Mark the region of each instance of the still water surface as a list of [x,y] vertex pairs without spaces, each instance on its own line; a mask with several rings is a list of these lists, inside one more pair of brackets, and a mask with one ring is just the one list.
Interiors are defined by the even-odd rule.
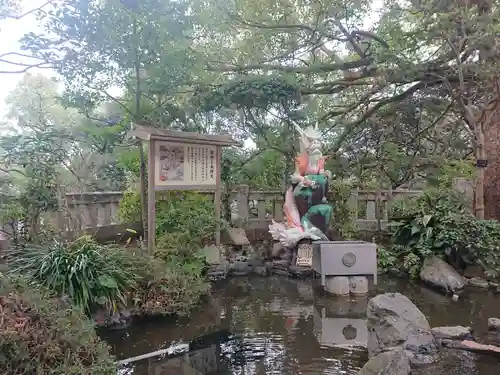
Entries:
[[[274,277],[270,278],[238,278],[230,280],[213,291],[212,297],[186,320],[157,319],[138,324],[125,331],[109,331],[102,334],[119,360],[170,347],[170,355],[138,361],[122,369],[121,374],[134,375],[265,375],[325,374],[338,375],[355,375],[367,360],[366,347],[366,307],[369,297],[345,298],[335,298],[322,293],[315,282]],[[472,326],[476,336],[485,341],[492,338],[487,333],[487,318],[500,316],[500,298],[485,292],[464,293],[457,303],[420,285],[414,285],[402,280],[381,279],[372,294],[397,291],[408,296],[424,313],[432,326],[453,325]],[[481,357],[468,353],[451,353],[431,372],[436,375],[498,375],[500,371],[498,360]]]

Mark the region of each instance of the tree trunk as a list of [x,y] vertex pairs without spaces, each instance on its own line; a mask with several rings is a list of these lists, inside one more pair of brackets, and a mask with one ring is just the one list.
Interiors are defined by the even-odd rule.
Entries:
[[488,165],[484,172],[484,194],[485,216],[486,219],[491,219],[500,220],[500,106],[499,106],[492,115],[488,125],[483,125],[484,141],[484,147],[485,153],[488,157]]
[[[484,220],[485,216],[484,193],[485,170],[484,166],[478,165],[476,171],[475,196],[474,209],[476,218],[480,220]],[[476,161],[482,161],[486,160],[486,151],[484,146],[485,140],[483,126],[481,122],[477,121],[474,126],[475,130],[476,142],[476,149],[475,151]]]

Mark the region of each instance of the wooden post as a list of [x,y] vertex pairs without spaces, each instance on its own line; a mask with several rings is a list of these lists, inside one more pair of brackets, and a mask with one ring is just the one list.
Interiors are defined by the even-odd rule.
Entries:
[[148,238],[147,231],[148,230],[147,225],[148,217],[146,205],[147,203],[146,194],[147,196],[146,189],[146,170],[144,152],[144,147],[142,141],[139,141],[138,146],[139,153],[140,159],[140,191],[141,213],[141,223],[145,238]]
[[216,179],[216,185],[214,201],[215,206],[216,226],[215,240],[217,248],[219,245],[220,247],[221,235],[220,219],[221,215],[221,148],[219,145],[216,149],[216,172],[217,170]]
[[148,162],[148,218],[147,233],[147,237],[148,255],[154,255],[155,244],[156,226],[155,222],[156,210],[155,180],[155,147],[155,141],[151,140],[149,143]]

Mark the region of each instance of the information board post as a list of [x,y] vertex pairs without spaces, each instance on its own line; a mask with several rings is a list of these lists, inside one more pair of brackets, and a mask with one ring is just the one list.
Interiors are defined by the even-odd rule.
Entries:
[[220,233],[221,229],[220,227],[221,207],[221,147],[216,147],[216,159],[217,161],[216,168],[218,172],[216,176],[216,187],[214,199],[215,208],[216,222],[216,229],[215,238],[216,246],[219,247],[220,245]]
[[151,140],[149,144],[148,157],[148,220],[148,226],[145,230],[147,231],[147,236],[148,254],[153,255],[155,247],[156,223],[156,198],[155,185],[156,173],[155,162],[156,156],[155,158],[156,141]]
[[217,222],[215,237],[216,246],[220,245],[221,188],[221,148],[225,146],[236,146],[240,144],[234,141],[229,134],[219,135],[208,135],[196,133],[174,131],[138,126],[134,130],[129,132],[128,137],[134,137],[140,140],[149,142],[148,177],[148,226],[147,231],[148,253],[153,255],[155,246],[155,236],[156,192],[164,190],[189,190],[209,192],[213,190],[214,194],[215,213]]

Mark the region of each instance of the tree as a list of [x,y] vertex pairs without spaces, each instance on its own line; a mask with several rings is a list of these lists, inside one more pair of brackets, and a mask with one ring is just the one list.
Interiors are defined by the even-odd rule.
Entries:
[[[185,82],[191,65],[191,51],[186,43],[191,26],[187,17],[187,9],[184,3],[153,0],[142,2],[126,2],[111,0],[102,2],[81,0],[76,2],[72,1],[64,1],[49,12],[43,20],[46,29],[50,30],[50,35],[26,35],[24,42],[25,48],[30,49],[36,56],[51,55],[58,57],[57,71],[65,78],[66,94],[69,103],[80,108],[90,117],[96,106],[104,101],[110,101],[120,106],[123,112],[122,122],[143,122],[152,113],[168,106],[178,86]],[[143,224],[146,229],[145,180],[145,157],[141,143],[139,147],[142,192],[141,197],[143,209]],[[117,86],[125,95],[112,95],[110,90]],[[69,42],[60,44],[61,39]]]
[[[226,36],[234,35],[235,30],[245,29],[244,37],[238,38],[237,47],[245,46],[240,54],[219,54],[227,58],[210,64],[210,69],[221,72],[220,86],[234,81],[234,75],[257,75],[265,79],[276,75],[294,83],[297,94],[302,97],[323,96],[327,98],[320,111],[316,111],[316,116],[324,125],[325,133],[336,134],[332,152],[340,150],[339,146],[369,123],[380,121],[390,127],[386,120],[397,115],[403,105],[408,109],[417,104],[421,115],[429,125],[441,126],[441,130],[448,130],[438,121],[445,116],[458,119],[446,137],[452,134],[461,136],[466,151],[474,142],[477,160],[482,160],[483,136],[479,125],[492,104],[496,102],[496,95],[490,83],[494,82],[498,53],[495,48],[484,49],[495,40],[498,9],[487,4],[469,3],[457,8],[453,2],[438,2],[433,1],[402,3],[387,0],[378,23],[369,29],[361,28],[362,20],[370,11],[368,4],[339,1],[326,5],[319,2],[298,3],[296,7],[288,7],[286,2],[258,2],[252,6],[243,0],[225,5],[201,5],[213,9],[225,9],[226,16],[215,34]],[[477,183],[476,212],[482,218],[484,209],[481,201],[482,172],[480,168]],[[208,45],[224,39],[212,37]],[[371,146],[369,150],[373,155],[378,147]],[[263,9],[276,9],[273,13]]]
[[[21,50],[22,51],[12,51],[0,52],[0,63],[8,67],[4,70],[0,71],[0,74],[17,73],[24,73],[33,68],[49,68],[52,66],[52,62],[48,55],[40,56],[34,56]],[[0,21],[11,20],[19,20],[26,17],[35,16],[39,16],[44,13],[46,7],[50,4],[54,2],[54,0],[45,1],[40,3],[38,7],[34,7],[29,9],[23,9],[19,1],[17,0],[0,0]],[[3,31],[0,27],[0,33]]]

